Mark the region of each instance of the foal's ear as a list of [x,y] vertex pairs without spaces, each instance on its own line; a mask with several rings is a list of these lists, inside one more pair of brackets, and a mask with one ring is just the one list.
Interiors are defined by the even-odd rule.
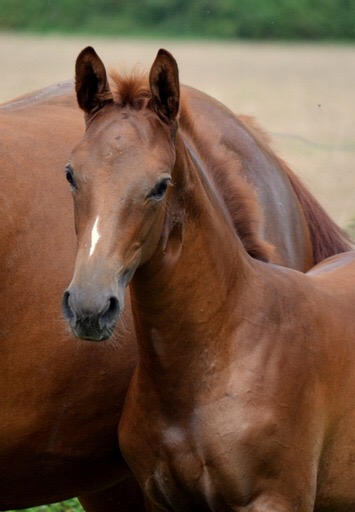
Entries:
[[89,46],[82,50],[78,56],[76,61],[75,72],[75,87],[79,106],[88,114],[92,114],[103,106],[106,101],[112,101],[105,68],[101,60],[98,56],[93,48]]
[[152,96],[151,105],[160,117],[165,120],[171,121],[175,120],[179,110],[180,91],[179,84],[178,67],[176,62],[172,55],[167,51],[163,49],[160,49],[150,71],[149,78],[149,82]]

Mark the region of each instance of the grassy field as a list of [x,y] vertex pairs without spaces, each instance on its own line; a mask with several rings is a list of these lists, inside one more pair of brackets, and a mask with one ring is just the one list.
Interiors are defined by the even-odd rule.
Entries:
[[[73,76],[75,59],[81,49],[90,44],[94,47],[107,65],[130,67],[138,63],[147,68],[152,62],[158,49],[164,47],[173,53],[179,64],[181,81],[194,86],[212,95],[237,112],[254,116],[267,132],[272,136],[274,148],[303,179],[333,218],[344,228],[353,227],[353,237],[355,232],[355,46],[327,45],[253,43],[196,41],[108,39],[93,37],[36,36],[5,34],[0,34],[0,58],[2,65],[0,85],[0,102],[10,100],[19,95]],[[74,499],[65,503],[28,509],[34,512],[54,512],[82,510]]]

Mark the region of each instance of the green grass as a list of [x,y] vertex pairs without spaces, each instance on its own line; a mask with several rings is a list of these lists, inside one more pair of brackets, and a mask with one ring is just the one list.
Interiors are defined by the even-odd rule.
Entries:
[[[51,504],[49,505],[44,505],[32,508],[26,509],[20,509],[24,512],[83,512],[83,508],[80,505],[79,501],[76,499],[72,499],[64,502]],[[15,511],[7,511],[10,512],[17,512]]]

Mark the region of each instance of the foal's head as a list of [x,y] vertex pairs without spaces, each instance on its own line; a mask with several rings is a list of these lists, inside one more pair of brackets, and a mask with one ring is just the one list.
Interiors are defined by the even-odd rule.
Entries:
[[78,240],[78,251],[73,279],[63,298],[63,312],[73,331],[78,337],[101,341],[110,336],[123,307],[124,290],[137,268],[149,259],[156,249],[161,233],[164,217],[164,204],[168,197],[175,160],[175,150],[174,141],[177,128],[177,116],[179,108],[179,85],[177,64],[166,50],[160,50],[152,66],[148,79],[141,77],[113,77],[114,82],[110,89],[103,63],[92,48],[88,47],[81,52],[76,63],[76,92],[79,105],[85,112],[86,130],[84,137],[74,150],[66,167],[66,176],[71,188],[74,200],[75,223]]

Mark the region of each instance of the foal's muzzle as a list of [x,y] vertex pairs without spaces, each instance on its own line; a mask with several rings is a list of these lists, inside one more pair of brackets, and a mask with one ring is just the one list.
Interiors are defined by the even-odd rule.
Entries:
[[118,297],[114,295],[99,294],[90,298],[90,301],[86,300],[83,292],[72,290],[69,288],[64,292],[62,303],[62,311],[65,319],[68,323],[74,335],[79,338],[86,340],[97,341],[102,341],[109,338],[112,334],[116,323],[120,314],[120,306]]

